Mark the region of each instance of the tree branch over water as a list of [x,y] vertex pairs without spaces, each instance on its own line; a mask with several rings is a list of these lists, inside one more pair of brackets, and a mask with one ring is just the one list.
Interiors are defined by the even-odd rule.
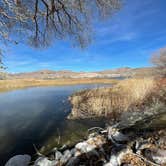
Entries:
[[45,47],[49,45],[57,39],[64,39],[72,41],[72,43],[76,44],[84,48],[90,41],[90,32],[91,22],[95,20],[93,19],[102,16],[110,16],[114,12],[120,8],[121,0],[85,0],[23,0],[2,0],[0,3],[0,41],[16,41],[27,42],[31,45],[37,47]]

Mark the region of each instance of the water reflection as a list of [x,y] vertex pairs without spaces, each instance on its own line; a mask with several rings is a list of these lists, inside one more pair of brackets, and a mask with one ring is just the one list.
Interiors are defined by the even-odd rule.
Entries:
[[86,138],[88,134],[88,129],[92,127],[97,126],[104,127],[105,125],[105,120],[101,118],[99,119],[94,119],[76,120],[65,120],[61,126],[59,126],[55,132],[45,141],[40,149],[40,152],[43,154],[47,154],[51,151],[50,150],[54,149],[54,147],[61,147],[64,145],[71,146],[80,141]]
[[67,99],[69,95],[76,91],[83,89],[92,88],[100,86],[111,86],[109,85],[102,85],[96,84],[94,85],[77,85],[73,86],[53,87],[47,87],[31,88],[2,93],[0,95],[0,159],[2,163],[10,157],[16,154],[25,153],[31,154],[35,153],[34,149],[33,144],[40,148],[45,147],[44,151],[47,151],[57,144],[57,138],[58,134],[57,129],[59,129],[61,136],[61,144],[66,143],[70,143],[67,141],[75,141],[77,137],[78,139],[84,135],[87,128],[97,125],[95,124],[100,122],[89,121],[89,123],[81,121],[74,121],[64,120],[70,111],[70,105]]

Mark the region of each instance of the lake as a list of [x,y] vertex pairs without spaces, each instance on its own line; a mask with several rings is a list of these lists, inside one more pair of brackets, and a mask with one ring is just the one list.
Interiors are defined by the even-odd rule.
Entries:
[[67,120],[66,116],[67,117],[71,110],[71,106],[67,98],[73,93],[80,90],[106,86],[110,86],[112,85],[94,84],[84,85],[63,86],[53,87],[41,87],[29,88],[0,93],[0,165],[4,165],[5,162],[11,157],[18,154],[29,154],[34,157],[36,152],[34,146],[35,146],[44,154],[46,154],[57,145],[59,147],[65,144],[69,145],[73,144],[81,139],[85,138],[87,133],[87,129],[96,126],[104,127],[104,120],[99,119],[73,120]]

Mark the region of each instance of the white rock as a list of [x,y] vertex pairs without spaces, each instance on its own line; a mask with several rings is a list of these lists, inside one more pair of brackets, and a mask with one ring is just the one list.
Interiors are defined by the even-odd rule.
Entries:
[[114,142],[117,142],[115,141],[120,142],[127,141],[130,139],[128,137],[120,132],[115,128],[109,127],[108,130],[108,139]]
[[75,148],[81,152],[82,153],[86,153],[86,149],[88,145],[86,142],[81,142],[77,144],[76,144]]
[[61,156],[62,158],[62,153],[58,151],[56,151],[55,154],[55,158],[56,160],[60,160]]
[[117,158],[117,156],[113,155],[111,155],[110,160],[108,163],[104,164],[104,166],[119,166]]
[[113,155],[112,155],[110,159],[110,164],[111,162],[112,166],[118,166],[117,156]]
[[39,158],[35,161],[35,162],[34,166],[56,166],[57,164],[57,162],[55,161],[51,161],[49,160],[45,157],[41,157]]
[[28,166],[29,162],[31,161],[31,157],[30,156],[25,154],[26,155],[17,155],[13,157],[10,159],[9,160],[5,165],[6,166]]
[[86,152],[89,152],[95,149],[96,147],[96,146],[88,144],[87,149],[86,147]]
[[63,154],[65,154],[61,157],[60,162],[63,164],[65,164],[72,156],[71,152],[68,150],[66,150],[66,152],[65,150]]
[[91,145],[86,142],[81,142],[77,144],[76,144],[75,148],[81,152],[82,153],[86,153],[90,151],[91,151],[97,147],[95,145]]
[[69,159],[72,155],[70,151],[71,150],[65,150],[67,151],[63,151],[65,152],[63,153],[65,158]]
[[81,155],[82,153],[78,150],[76,150],[74,156],[77,157]]

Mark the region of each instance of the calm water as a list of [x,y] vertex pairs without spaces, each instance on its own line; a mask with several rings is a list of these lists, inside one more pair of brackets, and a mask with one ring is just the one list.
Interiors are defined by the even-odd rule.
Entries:
[[[19,154],[28,154],[33,155],[35,152],[33,145],[34,144],[42,153],[46,153],[56,146],[60,146],[64,144],[69,144],[73,143],[86,135],[87,129],[96,125],[100,126],[104,125],[104,122],[100,120],[83,120],[79,121],[69,120],[65,119],[70,112],[71,108],[70,104],[67,99],[69,95],[70,95],[76,91],[83,89],[94,88],[101,86],[111,86],[109,85],[103,85],[95,84],[93,85],[76,85],[72,86],[50,87],[45,87],[31,88],[0,93],[0,165],[3,165],[5,161],[14,155]],[[59,140],[59,134],[61,139]]]

